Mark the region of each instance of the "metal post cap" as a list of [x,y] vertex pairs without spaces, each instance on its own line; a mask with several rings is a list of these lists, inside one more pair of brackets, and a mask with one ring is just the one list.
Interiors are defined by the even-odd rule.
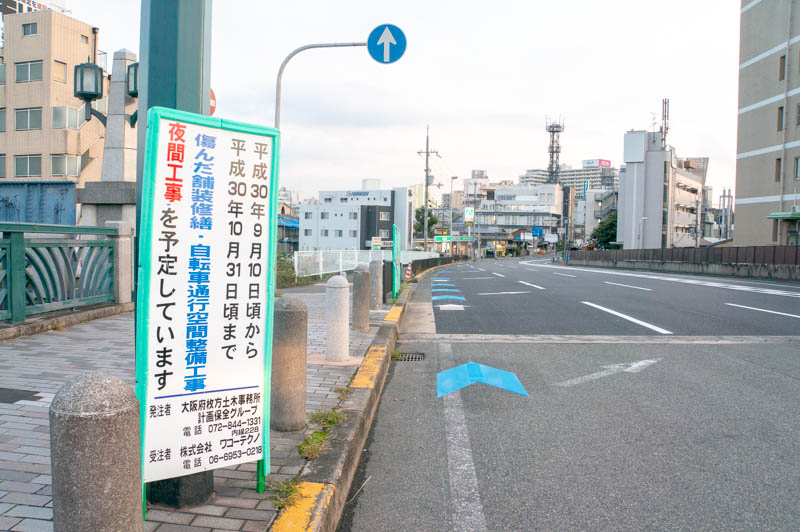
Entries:
[[50,410],[59,414],[89,415],[94,414],[111,414],[125,410],[137,404],[137,399],[131,386],[118,377],[103,371],[92,371],[80,375],[67,383],[56,393],[51,404]]

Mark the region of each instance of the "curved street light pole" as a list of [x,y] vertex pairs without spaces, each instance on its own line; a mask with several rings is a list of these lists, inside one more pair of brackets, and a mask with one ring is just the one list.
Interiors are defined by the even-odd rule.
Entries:
[[354,42],[350,43],[333,43],[311,44],[299,47],[293,51],[285,58],[280,67],[277,75],[276,88],[275,111],[274,129],[280,129],[280,111],[282,75],[287,64],[295,55],[302,51],[314,48],[352,47],[361,46],[366,46],[367,42]]

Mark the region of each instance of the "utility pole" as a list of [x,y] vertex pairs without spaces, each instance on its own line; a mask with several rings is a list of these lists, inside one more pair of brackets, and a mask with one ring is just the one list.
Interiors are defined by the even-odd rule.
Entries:
[[701,203],[699,197],[696,200],[696,216],[695,239],[695,247],[697,248],[699,247],[700,231],[700,225],[701,217],[700,219]]
[[437,151],[431,151],[429,145],[429,124],[426,129],[426,146],[425,151],[418,151],[417,153],[421,155],[425,153],[425,182],[424,191],[423,238],[423,247],[424,251],[428,251],[428,202],[429,186],[432,182],[432,178],[430,174],[429,157],[432,153],[440,157]]
[[459,177],[455,176],[451,176],[451,185],[449,206],[450,222],[449,233],[451,237],[450,248],[451,253],[449,254],[454,257],[453,225],[454,210],[453,207],[453,182]]

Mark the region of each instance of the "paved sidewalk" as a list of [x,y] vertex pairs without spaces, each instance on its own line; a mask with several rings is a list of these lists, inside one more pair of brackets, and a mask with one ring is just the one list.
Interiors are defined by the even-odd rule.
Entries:
[[[133,313],[126,313],[55,331],[0,343],[0,530],[27,531],[52,531],[52,508],[49,441],[48,409],[53,396],[64,383],[82,372],[99,369],[112,373],[134,385]],[[215,470],[215,494],[206,506],[174,510],[148,505],[146,531],[171,532],[195,532],[219,530],[263,531],[269,527],[277,514],[269,491],[260,494],[255,492],[256,462]],[[309,364],[307,376],[307,411],[329,410],[338,404],[337,387],[346,387],[358,366],[325,365],[324,284],[297,289],[280,290],[281,294],[302,298],[309,308],[308,352],[313,359],[322,363]],[[301,472],[307,462],[297,454],[297,446],[313,431],[312,427],[304,431],[270,434],[271,471],[266,481],[275,483],[290,480]],[[372,326],[367,333],[350,332],[351,357],[362,357],[378,330]],[[387,310],[371,312],[371,319],[382,319]]]

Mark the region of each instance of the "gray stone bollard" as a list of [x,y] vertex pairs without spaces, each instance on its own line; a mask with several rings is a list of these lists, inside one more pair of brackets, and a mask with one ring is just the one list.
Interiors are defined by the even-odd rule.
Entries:
[[301,299],[283,296],[275,299],[271,384],[271,404],[270,427],[275,430],[284,432],[302,430],[306,424],[307,329],[308,313],[307,306]]
[[379,310],[382,308],[383,296],[383,261],[372,261],[369,266],[370,276],[370,309],[375,310]]
[[369,269],[365,266],[358,266],[353,273],[353,296],[352,325],[354,330],[365,332],[369,330],[370,314],[369,316],[370,288],[370,274]]
[[49,412],[50,429],[54,528],[56,532],[78,531],[143,532],[139,411],[139,403],[132,388],[120,378],[102,371],[81,374],[63,386],[54,397]]
[[327,345],[326,360],[333,361],[346,361],[349,356],[349,286],[346,278],[337,274],[328,280],[326,286],[326,311],[327,333]]

